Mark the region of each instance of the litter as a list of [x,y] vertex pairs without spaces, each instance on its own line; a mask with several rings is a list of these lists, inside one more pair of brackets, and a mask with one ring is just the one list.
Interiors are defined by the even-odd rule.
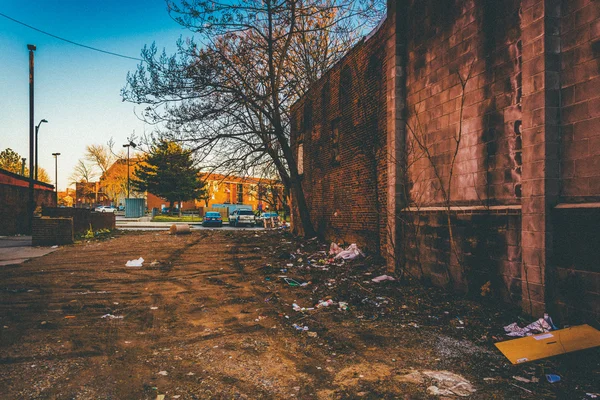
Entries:
[[55,249],[59,247],[58,245],[54,245],[50,247],[53,249]]
[[332,242],[330,246],[329,254],[334,255],[336,255],[343,251],[343,250],[340,246],[333,242]]
[[582,325],[540,334],[502,342],[495,343],[495,346],[514,364],[518,364],[558,355],[600,346],[600,331],[586,324]]
[[159,308],[157,307],[150,307],[151,310],[156,310]]
[[348,303],[346,302],[339,302],[338,304],[338,308],[340,311],[344,311],[348,310]]
[[334,301],[331,299],[324,301],[319,301],[319,302],[316,306],[315,304],[315,308],[328,307],[330,305],[334,304]]
[[172,234],[190,234],[191,232],[190,226],[186,224],[172,224],[169,230],[171,235]]
[[105,319],[109,318],[107,319],[122,319],[125,317],[121,316],[117,316],[110,314],[106,314],[101,317],[101,318]]
[[448,371],[424,371],[421,373],[437,381],[438,386],[431,386],[427,388],[428,394],[440,396],[456,396],[465,397],[469,396],[476,391],[470,382],[461,376]]
[[168,374],[168,372],[166,371],[160,371],[157,373],[158,375],[167,376]]
[[157,395],[156,400],[163,400],[165,399],[165,395],[163,394],[159,395]]
[[557,375],[553,374],[546,374],[546,378],[549,383],[553,383],[558,382],[561,380],[561,377]]
[[130,260],[124,265],[127,267],[142,267],[144,260],[141,256],[140,258],[139,258],[135,260]]
[[317,332],[308,331],[310,332],[307,333],[309,337],[316,337],[318,336]]
[[552,330],[557,330],[548,314],[544,314],[544,317],[539,319],[523,328],[519,327],[516,322],[511,324],[504,327],[504,329],[508,336],[519,337],[530,336],[535,334],[540,333],[548,332]]
[[68,315],[63,318],[68,319],[73,319],[77,317],[73,315],[72,315]]
[[526,383],[534,383],[540,381],[536,378],[530,379],[519,376],[513,376],[512,378],[518,381]]
[[364,253],[358,248],[356,244],[351,244],[347,249],[340,252],[335,256],[335,259],[339,259],[350,260],[354,259],[360,256],[364,257]]
[[304,326],[295,324],[292,325],[296,330],[301,331],[308,331],[309,329],[309,327],[308,326]]
[[378,283],[386,280],[395,281],[395,278],[391,276],[386,275],[382,275],[372,279],[372,281]]
[[299,286],[303,286],[300,283],[295,280],[291,278],[284,277],[283,279],[289,284],[287,285],[294,287]]

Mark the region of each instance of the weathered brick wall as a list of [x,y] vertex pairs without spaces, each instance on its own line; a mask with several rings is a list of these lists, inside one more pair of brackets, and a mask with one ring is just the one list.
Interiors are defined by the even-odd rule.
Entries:
[[369,39],[360,43],[320,80],[313,86],[308,94],[294,106],[292,118],[292,144],[296,152],[300,143],[303,147],[303,186],[315,229],[323,237],[340,242],[356,242],[361,247],[368,248],[377,252],[385,246],[387,234],[385,217],[386,213],[386,135],[385,114],[386,110],[385,37],[391,33],[385,24]]
[[452,204],[518,204],[521,193],[520,181],[522,164],[520,132],[521,118],[521,57],[519,0],[489,1],[460,0],[456,1],[413,1],[410,8],[407,71],[407,93],[409,169],[410,201],[421,206],[442,204],[449,196]]
[[562,11],[560,27],[560,70],[562,103],[561,180],[561,202],[600,201],[600,4],[593,0],[578,0],[576,1],[562,1]]
[[484,296],[500,298],[509,303],[520,304],[522,292],[521,261],[521,217],[518,209],[497,211],[472,211],[452,212],[451,222],[457,247],[455,251],[450,250],[447,215],[446,211],[408,212],[403,213],[404,229],[403,251],[407,261],[404,267],[410,276],[426,280],[437,286],[452,287],[477,297],[481,295],[483,285],[490,281],[490,292]]
[[[565,321],[572,324],[597,320],[600,315],[600,270],[598,262],[600,258],[600,183],[600,2],[591,0],[563,1],[561,2],[560,27],[560,60],[561,128],[559,145],[560,163],[560,194],[558,198],[560,205],[552,212],[553,232],[553,263],[555,267],[551,277],[554,283],[553,292],[556,304],[555,313]],[[570,208],[574,203],[587,203],[586,208]]]
[[[0,184],[0,235],[7,235],[24,234],[28,232],[29,226],[28,224],[29,218],[27,209],[28,205],[29,189],[26,187]],[[36,206],[55,206],[55,193],[49,190],[35,189],[34,192]]]
[[32,245],[37,246],[60,245],[73,243],[73,218],[68,218],[35,217],[33,221],[32,228]]
[[53,217],[72,218],[74,231],[76,234],[88,231],[91,226],[94,231],[101,229],[115,229],[116,225],[116,218],[114,213],[96,213],[89,209],[77,208],[45,207],[42,211],[43,216]]
[[553,213],[554,222],[558,228],[555,232],[555,262],[558,276],[556,292],[556,313],[560,320],[572,324],[592,321],[600,316],[600,271],[598,260],[600,260],[600,236],[598,232],[600,225],[600,209],[556,209]]

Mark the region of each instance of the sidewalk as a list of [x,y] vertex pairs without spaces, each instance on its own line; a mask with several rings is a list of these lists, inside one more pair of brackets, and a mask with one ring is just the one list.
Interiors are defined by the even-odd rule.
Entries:
[[33,247],[32,245],[31,236],[0,236],[0,266],[20,264],[32,258],[37,258],[58,250],[58,247],[54,248],[48,247]]

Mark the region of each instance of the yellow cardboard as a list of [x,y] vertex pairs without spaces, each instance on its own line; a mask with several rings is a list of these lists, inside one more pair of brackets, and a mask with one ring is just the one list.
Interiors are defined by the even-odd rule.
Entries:
[[568,328],[497,343],[494,345],[514,364],[518,364],[528,362],[553,356],[600,346],[600,332],[587,324]]

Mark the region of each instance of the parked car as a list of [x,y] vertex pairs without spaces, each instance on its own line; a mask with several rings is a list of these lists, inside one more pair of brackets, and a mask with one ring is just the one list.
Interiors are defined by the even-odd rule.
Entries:
[[264,212],[258,217],[257,218],[257,222],[262,222],[263,220],[273,218],[275,222],[279,221],[279,214],[276,212]]
[[244,224],[248,225],[252,227],[256,224],[255,216],[253,210],[243,209],[235,209],[229,217],[230,226],[238,227]]
[[110,212],[114,213],[118,210],[113,206],[99,206],[94,209],[95,212],[107,213]]
[[202,226],[206,227],[207,226],[213,226],[222,227],[223,223],[222,218],[220,212],[207,212],[204,217],[202,222]]

